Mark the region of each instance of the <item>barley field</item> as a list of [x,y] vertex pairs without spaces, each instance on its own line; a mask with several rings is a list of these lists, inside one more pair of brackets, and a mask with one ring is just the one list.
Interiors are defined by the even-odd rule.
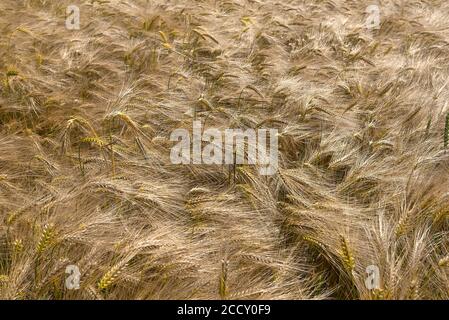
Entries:
[[[449,3],[444,0],[133,0],[0,0],[0,299],[449,299]],[[176,164],[171,161],[172,134],[177,128],[191,132],[194,121],[200,121],[205,129],[277,129],[278,165],[273,175],[261,175],[256,164]]]

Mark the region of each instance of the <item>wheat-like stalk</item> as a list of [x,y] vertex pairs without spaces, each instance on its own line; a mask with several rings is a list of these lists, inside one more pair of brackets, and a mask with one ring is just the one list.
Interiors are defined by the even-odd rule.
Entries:
[[347,240],[344,236],[340,236],[340,255],[344,264],[345,268],[350,272],[354,271],[355,264],[355,260],[353,256]]
[[219,295],[221,299],[226,299],[228,295],[228,286],[227,282],[228,278],[228,261],[226,260],[222,260],[221,263],[221,270],[219,280]]
[[449,266],[449,255],[445,257],[440,259],[438,263],[439,266],[441,267],[445,267]]
[[9,277],[6,275],[0,275],[0,286],[7,283],[9,281]]
[[444,137],[444,148],[447,149],[449,141],[449,113],[447,113],[445,120]]
[[22,239],[15,239],[13,243],[13,251],[17,254],[23,252],[24,248],[24,245]]
[[97,286],[100,291],[103,292],[107,291],[117,280],[120,275],[123,271],[126,266],[126,264],[122,265],[116,265],[109,269],[103,276],[99,281]]
[[36,248],[37,253],[40,254],[44,252],[51,245],[55,239],[55,237],[56,233],[54,229],[54,225],[48,224],[43,227],[43,228],[38,242]]

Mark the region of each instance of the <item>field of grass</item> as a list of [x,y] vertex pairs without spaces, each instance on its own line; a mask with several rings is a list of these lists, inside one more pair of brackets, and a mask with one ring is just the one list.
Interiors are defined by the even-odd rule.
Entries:
[[[0,0],[0,299],[449,299],[449,3],[445,0],[133,0]],[[171,133],[180,127],[191,131],[194,119],[211,128],[273,128],[278,130],[279,168],[273,176],[262,176],[253,165],[177,165],[170,162]],[[373,3],[381,9],[379,29],[366,28],[366,8]],[[80,30],[66,28],[67,8],[70,4],[80,8]],[[79,288],[73,291],[67,285],[69,265],[80,269]]]

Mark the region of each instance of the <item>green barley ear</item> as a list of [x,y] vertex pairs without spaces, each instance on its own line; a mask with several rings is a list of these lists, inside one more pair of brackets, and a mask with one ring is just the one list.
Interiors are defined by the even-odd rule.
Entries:
[[440,267],[444,267],[449,266],[449,255],[439,260],[439,263],[438,263]]
[[168,39],[164,32],[162,31],[160,31],[158,32],[160,36],[164,43],[168,43]]
[[38,53],[37,52],[35,56],[37,65],[40,66],[43,64],[44,60],[44,58],[42,54]]
[[9,279],[8,275],[0,275],[0,286],[3,286],[1,285],[6,284],[9,280]]
[[221,266],[221,272],[219,282],[219,294],[221,298],[222,299],[226,299],[228,293],[227,284],[228,263],[228,261],[224,260],[223,260],[222,259]]
[[54,239],[55,235],[54,229],[52,225],[45,225],[41,234],[41,236],[36,248],[36,251],[40,254],[42,253],[50,246]]
[[381,289],[374,289],[371,294],[372,294],[372,299],[375,300],[384,300],[386,297],[385,290]]
[[85,137],[80,140],[80,142],[88,144],[95,145],[101,148],[105,146],[106,144],[106,142],[100,138],[98,137]]
[[445,124],[444,137],[444,148],[447,149],[449,140],[449,111],[446,116]]
[[6,76],[9,77],[18,76],[19,74],[18,70],[16,68],[12,67],[8,67],[7,71],[6,72]]
[[20,239],[16,239],[15,241],[14,239],[13,246],[13,251],[16,253],[21,253],[24,249],[23,241]]
[[12,211],[14,212],[10,212],[7,216],[6,219],[6,223],[7,225],[11,225],[17,218],[19,214],[19,212],[17,211]]
[[348,243],[345,237],[344,236],[340,236],[340,243],[341,249],[340,254],[344,264],[345,268],[350,272],[354,270],[355,265],[355,261]]
[[325,245],[321,242],[313,237],[306,235],[304,235],[302,239],[308,243],[313,246],[321,249],[325,249]]
[[106,291],[112,286],[119,276],[120,274],[126,266],[126,264],[122,266],[117,265],[113,267],[108,271],[106,273],[100,280],[98,283],[98,288],[101,292],[105,292]]
[[9,90],[10,88],[10,78],[13,77],[18,76],[19,74],[18,70],[13,67],[8,67],[5,74],[6,75],[4,81],[3,86],[4,84],[5,88]]

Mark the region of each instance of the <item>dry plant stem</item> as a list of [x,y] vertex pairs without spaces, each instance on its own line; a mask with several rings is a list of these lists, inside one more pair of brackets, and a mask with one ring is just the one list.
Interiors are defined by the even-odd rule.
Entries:
[[110,149],[111,159],[112,173],[112,177],[116,176],[115,175],[115,160],[113,146],[112,128],[114,119],[111,119],[111,123],[109,125],[109,139]]

